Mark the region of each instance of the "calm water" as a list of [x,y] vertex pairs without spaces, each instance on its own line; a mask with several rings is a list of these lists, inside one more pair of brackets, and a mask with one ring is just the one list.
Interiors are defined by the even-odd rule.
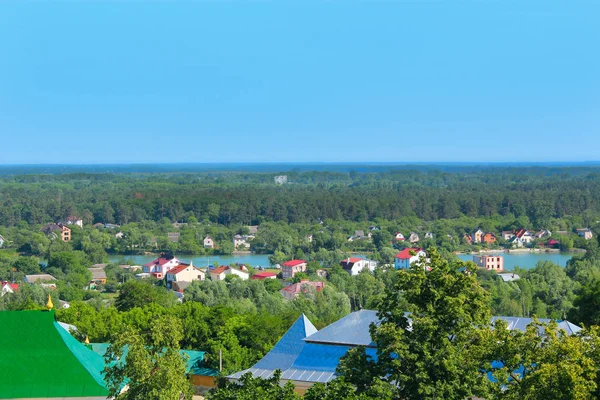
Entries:
[[[504,257],[504,270],[512,270],[517,266],[523,269],[529,269],[534,267],[540,261],[551,261],[563,267],[565,267],[568,260],[569,260],[575,255],[580,255],[577,253],[502,253],[493,253],[498,254]],[[458,258],[465,261],[473,261],[473,255],[458,255]]]

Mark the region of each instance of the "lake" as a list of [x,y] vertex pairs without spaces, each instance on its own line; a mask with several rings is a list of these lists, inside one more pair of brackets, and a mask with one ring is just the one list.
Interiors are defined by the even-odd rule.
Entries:
[[[565,267],[567,262],[575,255],[583,255],[583,253],[570,253],[566,252],[560,253],[543,253],[533,252],[531,253],[492,253],[504,256],[504,269],[509,271],[514,269],[517,266],[523,269],[532,269],[540,261],[550,261],[559,265]],[[460,259],[466,261],[473,261],[473,255],[462,254],[457,256]]]
[[[568,260],[574,255],[579,253],[497,253],[504,257],[505,270],[512,270],[517,266],[523,269],[528,269],[533,268],[540,261],[551,261],[563,267],[565,267]],[[193,261],[193,264],[198,267],[205,267],[210,264],[228,265],[234,263],[248,264],[252,266],[270,266],[267,254],[245,254],[241,255],[216,256],[196,255],[185,255],[177,256],[179,259],[185,262]],[[108,258],[110,263],[123,261],[127,264],[136,265],[142,265],[152,261],[158,257],[155,255],[110,255]],[[458,255],[458,258],[467,261],[473,261],[473,255]],[[354,257],[367,258],[363,255],[353,255]]]

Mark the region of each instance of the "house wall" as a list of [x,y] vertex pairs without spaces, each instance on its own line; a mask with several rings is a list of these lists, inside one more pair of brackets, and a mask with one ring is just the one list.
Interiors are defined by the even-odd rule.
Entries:
[[298,265],[291,267],[282,266],[282,278],[284,279],[294,277],[296,273],[301,272],[305,272],[306,270],[306,263],[303,263]]

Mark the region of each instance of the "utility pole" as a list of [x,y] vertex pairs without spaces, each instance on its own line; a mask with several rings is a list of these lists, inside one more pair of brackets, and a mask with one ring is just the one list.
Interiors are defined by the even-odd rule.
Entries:
[[222,348],[220,348],[219,351],[219,371],[222,372]]

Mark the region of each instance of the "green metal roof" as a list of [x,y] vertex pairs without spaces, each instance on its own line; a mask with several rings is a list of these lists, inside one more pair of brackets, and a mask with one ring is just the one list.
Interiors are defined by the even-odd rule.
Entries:
[[49,398],[94,397],[107,396],[108,392],[105,387],[101,373],[104,363],[101,357],[80,343],[56,323],[53,309],[52,311],[0,311],[0,398]]

